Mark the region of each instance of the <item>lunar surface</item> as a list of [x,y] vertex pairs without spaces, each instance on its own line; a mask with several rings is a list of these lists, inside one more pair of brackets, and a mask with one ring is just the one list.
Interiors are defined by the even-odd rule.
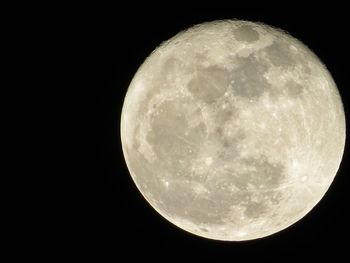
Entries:
[[254,239],[267,236],[286,228],[304,217],[322,198],[332,182],[340,165],[345,143],[345,118],[342,102],[336,86],[330,74],[314,53],[298,40],[281,30],[262,24],[245,21],[231,21],[227,20],[200,24],[178,34],[158,47],[139,68],[130,85],[125,98],[121,118],[121,137],[124,156],[131,175],[136,185],[144,197],[159,214],[180,228],[197,235],[211,239],[235,241]]

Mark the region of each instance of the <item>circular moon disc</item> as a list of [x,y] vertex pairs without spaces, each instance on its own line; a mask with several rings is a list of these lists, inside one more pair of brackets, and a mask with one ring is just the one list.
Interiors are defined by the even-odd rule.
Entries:
[[332,182],[341,162],[345,140],[345,119],[342,103],[336,86],[329,73],[314,53],[299,41],[282,31],[263,24],[244,21],[216,21],[198,25],[178,34],[157,48],[145,61],[134,76],[125,98],[121,120],[121,137],[124,155],[133,180],[147,201],[165,218],[180,228],[197,235],[211,239],[236,241],[254,239],[270,235],[288,227],[302,218],[320,201]]

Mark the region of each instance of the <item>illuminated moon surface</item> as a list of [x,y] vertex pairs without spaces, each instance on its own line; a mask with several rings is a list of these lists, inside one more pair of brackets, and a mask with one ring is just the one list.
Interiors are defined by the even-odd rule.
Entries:
[[345,144],[345,117],[340,95],[330,74],[314,53],[298,40],[281,30],[262,24],[245,21],[231,21],[227,20],[200,24],[178,34],[158,47],[145,61],[139,69],[131,82],[124,101],[121,120],[121,137],[124,156],[132,178],[143,196],[158,213],[177,226],[191,233],[211,239],[235,241],[262,238],[284,229],[301,219],[320,201],[333,181],[340,164]]

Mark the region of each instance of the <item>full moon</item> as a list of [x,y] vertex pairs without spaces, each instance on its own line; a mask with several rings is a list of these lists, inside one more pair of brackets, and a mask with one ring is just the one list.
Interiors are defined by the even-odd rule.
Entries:
[[327,69],[310,49],[284,31],[261,23],[235,20],[226,20],[200,24],[181,32],[155,49],[137,71],[127,91],[121,115],[121,139],[124,156],[132,178],[139,190],[148,202],[159,214],[178,227],[196,235],[217,240],[237,241],[261,238],[285,229],[305,216],[322,198],[330,186],[339,168],[345,145],[345,118],[342,102],[335,83]]

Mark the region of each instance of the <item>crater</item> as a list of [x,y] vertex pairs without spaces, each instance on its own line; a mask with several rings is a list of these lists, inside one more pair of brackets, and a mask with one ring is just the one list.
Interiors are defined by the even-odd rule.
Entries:
[[159,74],[159,77],[162,78],[165,76],[166,79],[168,80],[175,74],[181,70],[181,62],[180,60],[175,58],[176,57],[169,57],[164,63],[161,70],[161,74]]
[[263,215],[266,211],[267,207],[265,203],[255,202],[250,202],[246,207],[244,214],[248,217],[251,218],[257,218],[263,216]]
[[294,66],[296,62],[294,55],[291,51],[290,49],[290,45],[286,43],[281,40],[275,40],[272,44],[264,49],[266,53],[267,57],[271,62],[273,65],[278,66],[287,67]]
[[161,161],[158,164],[175,176],[183,175],[187,173],[188,167],[190,165],[189,156],[195,156],[198,152],[200,143],[201,143],[206,135],[206,128],[204,124],[200,123],[194,127],[190,127],[188,121],[187,116],[198,110],[193,102],[188,99],[175,98],[175,101],[166,101],[159,105],[151,117],[150,123],[152,130],[147,135],[147,140],[152,147],[158,159]]
[[[231,128],[231,129],[226,127],[223,125],[221,126],[217,126],[214,131],[210,134],[208,138],[211,143],[215,145],[216,145],[217,149],[218,149],[216,153],[218,158],[218,161],[223,162],[231,162],[236,158],[239,156],[237,145],[240,140],[244,139],[245,135],[243,131]],[[227,131],[225,131],[229,129],[232,134],[231,135],[227,135]]]
[[207,51],[199,53],[197,53],[195,54],[194,59],[195,59],[195,63],[202,65],[205,65],[203,64],[208,63]]
[[285,85],[285,87],[287,91],[287,93],[290,97],[295,98],[299,97],[303,93],[304,87],[295,81],[293,80],[289,80]]
[[239,191],[234,180],[234,171],[226,170],[222,170],[219,176],[210,177],[206,184],[211,198],[214,200],[220,200],[225,207],[229,207],[233,205],[238,205],[243,204],[249,201],[251,193],[244,191]]
[[208,192],[200,194],[193,190],[193,184],[189,181],[184,180],[182,181],[173,181],[167,192],[163,191],[160,197],[162,201],[161,208],[174,216],[183,218],[197,224],[223,224],[223,220],[229,211],[230,205],[232,205],[229,198],[227,199],[217,199],[212,193]]
[[220,104],[219,102],[215,110],[215,123],[218,127],[218,128],[223,125],[227,122],[237,117],[238,115],[238,109],[235,107],[231,101],[225,101],[221,102]]
[[188,213],[187,215],[191,221],[203,224],[219,224],[223,223],[222,220],[223,216],[227,213],[226,207],[221,205],[219,205],[218,201],[216,201],[206,198],[197,198],[190,204],[190,208],[188,209]]
[[272,204],[274,205],[278,205],[281,201],[283,198],[283,194],[281,192],[273,191],[275,192],[270,192],[267,197]]
[[209,67],[204,68],[199,66],[196,72],[196,76],[188,83],[188,89],[193,96],[206,103],[210,104],[214,102],[224,94],[229,84],[229,71],[214,65]]
[[272,189],[275,187],[279,186],[281,182],[284,177],[284,166],[280,164],[276,164],[269,162],[266,156],[262,155],[259,157],[250,157],[241,159],[242,164],[246,171],[241,173],[234,177],[235,182],[237,187],[243,190],[247,190],[248,186],[252,186],[257,189]]
[[259,38],[259,33],[255,30],[249,25],[243,25],[234,30],[234,33],[235,37],[238,41],[251,42],[257,41]]
[[152,74],[152,80],[151,84],[147,84],[145,89],[143,90],[144,94],[144,98],[134,107],[138,108],[137,112],[138,116],[143,116],[148,112],[149,106],[154,108],[158,105],[150,105],[149,103],[152,99],[154,97],[168,90],[175,89],[176,87],[174,80],[178,76],[183,74],[184,69],[181,65],[181,61],[175,57],[170,57],[165,60],[160,69],[160,70]]
[[168,189],[164,190],[159,194],[159,198],[162,202],[160,208],[165,210],[166,212],[176,216],[183,217],[189,219],[191,219],[188,214],[189,213],[188,209],[192,207],[190,205],[195,199],[195,192],[191,188],[190,184],[185,180],[171,180],[171,184]]
[[267,72],[268,68],[265,64],[259,61],[252,55],[251,55],[246,58],[237,58],[238,62],[234,62],[239,66],[237,69],[233,70],[231,74],[233,90],[235,95],[247,98],[255,98],[260,97],[268,88],[269,90],[270,85],[265,78],[264,75]]

